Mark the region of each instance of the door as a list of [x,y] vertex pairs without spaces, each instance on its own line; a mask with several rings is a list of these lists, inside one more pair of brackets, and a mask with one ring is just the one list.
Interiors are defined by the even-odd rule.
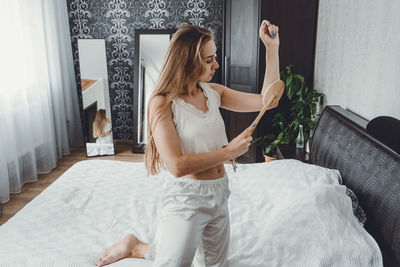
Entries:
[[[258,63],[259,39],[258,35],[260,10],[260,0],[226,0],[225,5],[225,39],[224,80],[224,84],[232,89],[249,93],[260,93],[258,82]],[[224,110],[223,114],[227,130],[228,139],[231,140],[239,134],[250,125],[257,116],[258,112],[250,113],[242,113],[227,111]],[[236,159],[240,162],[256,162],[256,146],[251,145],[248,152]],[[256,138],[257,132],[257,128],[252,137]]]

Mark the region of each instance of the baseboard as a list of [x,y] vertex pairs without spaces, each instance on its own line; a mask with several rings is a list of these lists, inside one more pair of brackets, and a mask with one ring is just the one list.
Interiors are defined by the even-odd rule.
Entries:
[[133,144],[133,140],[118,140],[114,139],[114,143],[117,144],[134,145]]

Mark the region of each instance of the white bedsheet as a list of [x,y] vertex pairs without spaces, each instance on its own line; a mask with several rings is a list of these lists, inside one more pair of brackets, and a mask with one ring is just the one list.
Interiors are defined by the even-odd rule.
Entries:
[[[229,251],[229,262],[231,267],[262,266],[382,266],[382,259],[380,251],[375,241],[362,227],[352,213],[351,200],[346,196],[344,187],[337,183],[338,172],[292,160],[280,160],[269,163],[245,164],[239,165],[237,173],[233,173],[231,165],[225,165],[230,181],[231,195],[229,201],[231,221],[231,239]],[[172,177],[167,171],[156,177],[147,177],[143,163],[132,163],[96,159],[77,163],[0,228],[0,266],[58,267],[69,266],[92,266],[104,249],[129,233],[137,235],[142,241],[153,241],[165,176]],[[151,266],[151,262],[143,259],[125,259],[109,266]]]

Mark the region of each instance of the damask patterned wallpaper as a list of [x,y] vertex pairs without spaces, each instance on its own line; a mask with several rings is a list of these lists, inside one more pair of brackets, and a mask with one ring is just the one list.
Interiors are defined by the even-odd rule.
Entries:
[[124,140],[132,139],[133,131],[133,125],[137,124],[136,117],[133,113],[134,68],[134,37],[136,29],[172,29],[184,22],[205,27],[211,27],[215,32],[219,59],[221,54],[223,10],[223,0],[171,0],[148,0],[144,1],[132,0],[67,0],[74,62],[79,97],[81,104],[80,75],[77,39],[105,39],[110,93],[110,101],[112,113],[113,133],[115,139]]

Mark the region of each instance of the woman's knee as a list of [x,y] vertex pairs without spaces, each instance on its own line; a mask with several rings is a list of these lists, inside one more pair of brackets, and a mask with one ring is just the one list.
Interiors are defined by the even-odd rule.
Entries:
[[156,249],[155,266],[190,266],[193,260],[196,250],[201,238],[202,230],[203,230],[200,223],[186,221],[180,218],[169,217],[162,221],[158,227],[159,227],[157,234]]

